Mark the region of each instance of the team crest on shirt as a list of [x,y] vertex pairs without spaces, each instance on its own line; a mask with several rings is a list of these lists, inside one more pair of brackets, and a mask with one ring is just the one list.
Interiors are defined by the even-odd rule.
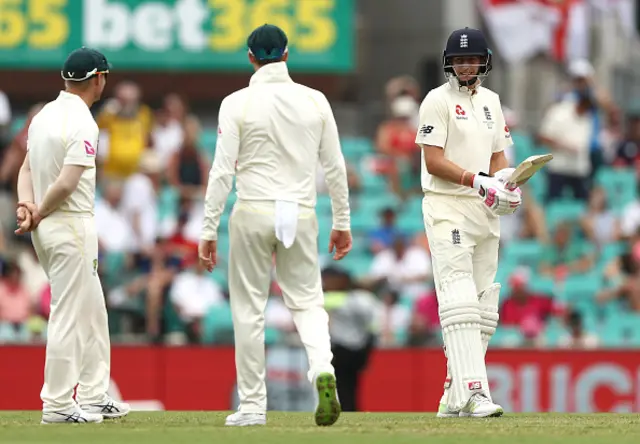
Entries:
[[455,109],[456,119],[459,120],[468,120],[468,116],[466,116],[466,112],[462,107],[461,105],[456,105]]
[[96,150],[93,146],[89,141],[85,140],[84,143],[86,155],[91,156],[95,156],[96,154]]
[[485,105],[483,108],[484,112],[485,120],[484,122],[489,130],[493,129],[494,123],[492,119],[492,116],[488,106]]

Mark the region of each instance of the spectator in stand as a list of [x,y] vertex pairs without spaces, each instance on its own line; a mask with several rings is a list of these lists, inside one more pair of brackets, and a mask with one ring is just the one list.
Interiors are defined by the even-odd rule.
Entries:
[[565,309],[554,301],[550,295],[534,293],[529,290],[529,284],[531,277],[531,272],[528,268],[520,267],[510,276],[510,282],[511,294],[504,301],[500,309],[500,325],[505,326],[519,327],[526,341],[535,345],[541,345],[541,336],[547,321],[551,316],[562,315]]
[[391,289],[398,292],[401,296],[417,299],[419,295],[429,290],[432,277],[431,259],[428,253],[422,248],[410,245],[403,236],[396,236],[391,247],[380,252],[374,257],[367,281],[371,283],[387,282]]
[[6,94],[0,89],[0,159],[4,153],[4,149],[9,143],[9,136],[10,128],[12,117],[12,113],[10,103],[8,98]]
[[600,248],[609,243],[614,242],[619,240],[621,235],[621,228],[620,223],[616,216],[608,206],[606,192],[601,188],[597,187],[592,189],[589,200],[588,210],[581,220],[582,229],[588,239]]
[[640,253],[636,247],[611,261],[605,269],[604,276],[606,285],[604,289],[597,294],[596,301],[600,304],[605,304],[611,301],[619,301],[631,310],[636,312],[640,312],[640,268],[638,265],[640,262]]
[[522,187],[523,197],[523,203],[520,209],[514,214],[501,217],[501,231],[500,242],[501,246],[506,245],[513,241],[521,239],[526,240],[536,240],[541,243],[547,243],[549,239],[544,213],[541,207],[530,194],[530,188],[526,185]]
[[333,360],[336,376],[338,393],[343,411],[358,411],[358,393],[362,372],[366,369],[370,355],[376,341],[377,323],[380,318],[381,307],[374,295],[367,291],[356,289],[349,274],[341,270],[333,268],[327,268],[322,272],[323,288],[325,295],[325,307],[329,315],[330,334],[332,344]]
[[612,166],[619,167],[634,167],[640,176],[640,113],[634,112],[628,116],[627,127],[626,133],[623,141],[618,144],[616,152],[616,156]]
[[394,209],[390,208],[384,208],[380,214],[381,226],[369,233],[368,239],[371,253],[376,254],[391,247],[396,237],[405,235],[396,225],[396,213]]
[[405,343],[411,317],[411,313],[409,309],[400,302],[400,296],[398,292],[390,289],[386,289],[381,293],[382,307],[380,326],[380,334],[378,340],[378,346],[382,348],[393,348],[403,346]]
[[436,346],[442,344],[440,322],[438,307],[438,303],[435,288],[420,296],[415,302],[410,323],[408,341],[407,345],[411,347]]
[[140,171],[133,174],[125,181],[120,205],[124,216],[133,230],[135,237],[132,248],[143,253],[149,257],[152,253],[159,235],[158,208],[158,196],[161,184],[162,167],[158,157],[153,151],[149,150],[142,155],[139,163]]
[[122,182],[116,180],[108,179],[104,184],[102,197],[96,201],[95,208],[95,213],[96,227],[100,249],[102,252],[111,253],[123,253],[134,251],[135,245],[136,237],[130,222],[125,215],[121,206],[123,186]]
[[3,275],[0,281],[0,324],[10,325],[17,333],[23,330],[26,323],[33,313],[33,304],[30,294],[21,282],[21,271],[19,266],[14,262],[7,262]]
[[100,137],[98,155],[104,162],[104,172],[106,176],[121,179],[125,179],[136,173],[143,153],[151,144],[151,131],[153,127],[153,117],[151,109],[141,102],[141,91],[138,85],[128,80],[115,85],[115,97],[107,101],[97,118],[97,122],[100,129]]
[[188,261],[192,258],[194,254],[197,255],[198,245],[198,237],[188,237],[188,226],[191,216],[191,201],[183,198],[180,203],[180,208],[176,226],[172,233],[163,241],[162,246],[165,250],[165,254],[169,257],[173,257],[175,260],[180,261],[181,267],[186,267]]
[[577,311],[572,311],[567,318],[568,333],[562,336],[559,341],[558,345],[560,348],[577,349],[594,349],[598,347],[599,341],[597,336],[589,332],[585,331],[582,320],[582,315]]
[[177,189],[181,197],[193,199],[202,197],[206,191],[209,168],[207,161],[199,149],[200,129],[200,125],[196,117],[190,116],[184,120],[183,132],[184,134],[184,139],[180,149],[174,152],[171,156],[168,164],[167,177],[170,185]]
[[540,273],[558,280],[564,280],[569,274],[575,274],[586,273],[593,267],[595,258],[595,249],[593,244],[584,241],[576,242],[573,234],[572,223],[564,221],[557,226],[551,243],[545,246],[542,255],[540,263]]
[[419,187],[421,158],[420,150],[416,149],[415,136],[417,129],[415,118],[418,114],[419,106],[410,95],[401,95],[393,100],[391,104],[391,117],[383,122],[378,128],[376,138],[376,148],[381,157],[376,163],[376,172],[387,175],[392,189],[397,195],[403,195],[406,189],[414,190]]
[[178,94],[170,93],[164,97],[163,107],[156,112],[155,125],[151,134],[153,146],[153,150],[158,154],[160,161],[163,167],[168,167],[170,157],[179,150],[183,143],[184,133],[184,124],[188,111],[186,103]]
[[[391,111],[391,104],[399,97],[407,96],[412,98],[418,106],[423,97],[422,96],[420,86],[416,79],[407,75],[392,78],[387,83],[385,87],[385,92],[386,106],[388,111]],[[413,117],[413,124],[417,129],[419,122],[419,117],[417,111]]]
[[177,274],[171,285],[170,292],[170,300],[179,316],[186,325],[186,332],[188,340],[192,344],[200,343],[202,331],[202,319],[211,307],[223,303],[225,299],[222,290],[218,285],[209,275],[205,274],[206,269],[197,260],[197,253],[191,256],[191,265],[187,264],[184,270]]
[[548,190],[547,201],[562,198],[566,188],[570,190],[574,198],[587,201],[590,178],[599,163],[600,150],[599,139],[600,129],[597,97],[594,93],[591,80],[593,69],[587,62],[579,61],[569,66],[573,84],[572,93],[549,108],[544,116],[539,134],[540,142],[553,152],[555,160],[547,165],[548,177]]
[[0,229],[5,236],[13,235],[13,228],[15,225],[15,218],[16,186],[19,169],[23,162],[26,154],[27,146],[27,133],[29,125],[33,117],[41,110],[44,105],[43,103],[38,103],[29,110],[25,123],[20,131],[15,136],[4,150],[0,151],[0,157],[2,161],[0,164]]

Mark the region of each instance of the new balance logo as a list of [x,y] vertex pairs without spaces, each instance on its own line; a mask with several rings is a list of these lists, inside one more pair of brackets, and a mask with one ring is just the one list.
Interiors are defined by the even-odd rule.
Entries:
[[460,38],[460,48],[468,48],[468,38],[467,34],[462,34]]
[[452,242],[454,245],[458,245],[462,242],[461,241],[460,233],[458,229],[453,229],[451,233],[452,233]]
[[482,390],[482,385],[481,381],[472,381],[468,383],[468,390]]
[[429,134],[433,131],[434,127],[432,126],[427,125],[423,125],[420,129],[419,133],[423,135],[427,135]]

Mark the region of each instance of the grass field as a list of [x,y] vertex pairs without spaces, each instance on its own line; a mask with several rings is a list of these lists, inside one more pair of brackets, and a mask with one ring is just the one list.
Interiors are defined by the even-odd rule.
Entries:
[[186,412],[134,413],[123,419],[96,425],[40,425],[40,412],[0,412],[0,444],[24,443],[99,444],[143,443],[147,439],[151,444],[248,443],[280,444],[287,443],[357,444],[355,440],[364,439],[366,444],[438,443],[547,444],[557,443],[568,444],[578,443],[583,444],[602,443],[613,444],[640,443],[640,414],[629,414],[566,415],[562,414],[508,415],[501,418],[483,419],[435,419],[432,414],[361,413],[343,414],[334,427],[320,428],[314,425],[311,414],[268,412],[268,425],[264,427],[236,428],[223,427],[226,412]]

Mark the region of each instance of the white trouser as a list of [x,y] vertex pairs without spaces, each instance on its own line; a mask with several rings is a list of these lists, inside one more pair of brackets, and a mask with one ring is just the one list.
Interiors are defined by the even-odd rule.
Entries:
[[33,244],[40,263],[49,278],[51,289],[51,309],[48,325],[44,382],[41,394],[44,412],[64,410],[73,406],[73,391],[77,384],[77,400],[82,404],[101,401],[107,393],[110,379],[110,343],[106,305],[97,271],[98,261],[98,242],[93,217],[61,214],[53,214],[43,220],[33,234]]
[[[492,285],[497,271],[500,227],[500,220],[485,207],[479,198],[463,196],[457,197],[427,193],[423,201],[423,212],[426,232],[431,250],[434,278],[439,304],[443,304],[440,283],[448,280],[455,276],[470,275],[475,285],[475,295],[468,295],[469,300],[477,299],[477,295]],[[479,303],[478,309],[484,317],[486,309]],[[458,404],[463,401],[453,399],[453,403]],[[476,335],[481,335],[479,329]],[[453,381],[459,384],[463,381]]]
[[325,372],[334,373],[328,324],[328,315],[324,308],[324,296],[322,290],[317,248],[318,226],[314,209],[301,209],[298,217],[296,237],[288,250],[275,236],[275,202],[237,201],[230,217],[229,290],[234,329],[238,392],[240,404],[239,411],[250,413],[265,413],[267,408],[265,372],[264,327],[264,313],[269,293],[274,252],[276,256],[276,275],[286,305],[290,310],[299,335],[307,353],[310,370],[308,375],[310,382],[317,373]]

